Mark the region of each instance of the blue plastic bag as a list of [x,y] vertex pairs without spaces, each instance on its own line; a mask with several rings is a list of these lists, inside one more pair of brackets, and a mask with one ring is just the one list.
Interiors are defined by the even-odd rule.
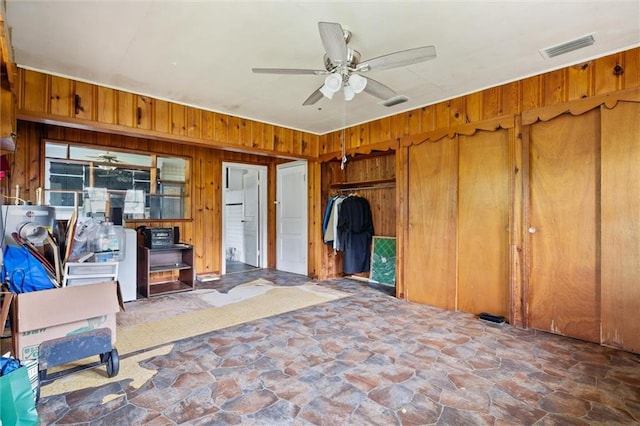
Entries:
[[20,364],[19,360],[13,358],[1,357],[0,358],[0,376],[2,376],[7,374],[19,368]]
[[6,279],[9,285],[9,290],[14,293],[23,293],[53,288],[55,287],[43,264],[38,260],[24,247],[20,247],[7,245],[4,251],[4,258],[3,275]]

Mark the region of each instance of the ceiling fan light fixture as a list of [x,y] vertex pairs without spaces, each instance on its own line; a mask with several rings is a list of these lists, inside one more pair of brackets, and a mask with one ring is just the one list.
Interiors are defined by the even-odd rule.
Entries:
[[333,98],[334,92],[328,89],[327,88],[324,84],[319,90],[324,96],[325,97],[331,100]]
[[357,74],[352,74],[349,78],[348,82],[348,86],[357,94],[362,92],[365,88],[367,84],[367,79]]
[[333,95],[339,91],[342,85],[342,77],[337,74],[329,74],[325,79],[324,85],[320,88],[320,92],[329,99],[332,99]]
[[334,94],[338,92],[342,86],[342,77],[337,74],[330,74],[324,79],[324,83],[320,89],[323,95],[332,100]]
[[349,84],[345,85],[343,90],[344,94],[344,97],[345,101],[350,101],[354,98],[356,93],[353,88],[349,85],[347,85]]

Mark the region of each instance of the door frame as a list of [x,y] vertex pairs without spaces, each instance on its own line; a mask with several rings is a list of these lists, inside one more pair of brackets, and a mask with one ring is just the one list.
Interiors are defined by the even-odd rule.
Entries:
[[266,268],[268,265],[268,229],[267,222],[268,170],[267,165],[258,165],[230,162],[223,162],[221,180],[222,184],[221,225],[221,260],[220,275],[226,274],[226,221],[225,217],[227,178],[227,172],[229,169],[252,170],[258,171],[259,191],[258,212],[259,210],[258,227],[259,251],[259,268]]

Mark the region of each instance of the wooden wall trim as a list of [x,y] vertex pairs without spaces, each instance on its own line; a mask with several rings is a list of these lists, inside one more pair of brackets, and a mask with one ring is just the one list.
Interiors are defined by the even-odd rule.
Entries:
[[533,124],[539,121],[548,121],[561,115],[567,113],[577,116],[603,105],[610,109],[614,108],[619,101],[640,102],[640,88],[633,88],[624,90],[572,101],[539,108],[528,111],[522,113],[522,125],[528,125]]
[[[539,121],[547,121],[566,113],[574,115],[580,115],[590,110],[603,105],[610,109],[615,107],[619,101],[640,102],[640,88],[633,88],[605,94],[534,109],[520,114],[503,116],[487,120],[438,129],[414,135],[405,136],[397,140],[389,140],[375,144],[363,145],[346,150],[346,155],[369,154],[374,151],[386,151],[390,149],[396,150],[400,147],[408,147],[427,142],[436,142],[446,137],[452,138],[458,135],[470,136],[479,131],[495,131],[501,129],[513,129],[517,118],[521,117],[522,125],[529,125]],[[341,152],[332,152],[320,156],[320,161],[324,162],[341,158]]]
[[[521,299],[517,304],[520,309],[519,313],[514,312],[514,316],[520,313],[521,319],[515,325],[524,328],[529,328],[529,304],[524,302],[529,296],[529,292],[531,268],[531,251],[530,236],[528,233],[531,222],[530,197],[530,126],[521,125],[522,165],[522,172],[523,186],[522,197],[523,201],[522,206],[522,236],[521,269],[522,277],[520,294],[512,295]],[[512,308],[517,308],[513,304]]]
[[408,198],[409,188],[409,158],[409,148],[403,147],[395,150],[396,176],[396,189],[395,193],[396,197],[395,201],[396,209],[396,297],[403,299],[406,297],[405,270],[405,248],[408,240],[409,226],[409,202]]
[[435,130],[416,135],[403,137],[401,141],[401,146],[406,147],[427,142],[436,142],[446,137],[453,138],[459,135],[470,136],[474,134],[478,131],[495,131],[501,129],[510,129],[515,126],[514,115],[507,115],[479,122],[454,126]]
[[523,157],[522,131],[521,118],[517,116],[515,122],[515,127],[509,130],[509,158],[511,174],[509,181],[509,278],[510,301],[509,318],[511,324],[517,327],[524,327],[525,321],[523,302],[523,259],[524,255],[523,246],[524,201],[525,187],[523,165],[526,161]]
[[[399,146],[398,140],[389,140],[384,142],[366,145],[361,146],[345,150],[346,157],[358,155],[367,155],[373,152],[385,152],[391,150],[397,150]],[[335,160],[340,160],[343,154],[339,151],[337,152],[333,152],[321,155],[318,160],[322,163]]]
[[[396,139],[368,145],[363,145],[346,150],[346,156],[352,156],[358,154],[369,154],[375,151],[381,151],[396,150],[402,147],[408,147],[427,142],[436,142],[446,137],[452,138],[458,135],[470,136],[479,131],[495,131],[501,129],[510,129],[514,127],[514,115],[507,115],[479,122],[459,125],[430,131],[414,135],[406,136]],[[338,151],[320,155],[320,162],[326,162],[341,158],[342,154]]]
[[264,149],[252,147],[240,147],[235,144],[184,135],[175,135],[169,136],[162,132],[151,130],[140,130],[119,125],[105,123],[101,123],[97,127],[95,121],[73,118],[53,118],[50,114],[24,111],[19,111],[17,115],[17,119],[38,123],[67,127],[81,130],[96,131],[111,134],[116,134],[124,136],[147,138],[162,141],[183,143],[189,145],[253,155],[261,155],[291,160],[304,159],[310,161],[316,160],[314,156],[286,154]]
[[322,275],[322,251],[324,248],[322,232],[322,220],[324,212],[322,208],[321,186],[322,170],[321,163],[315,162],[308,162],[307,176],[308,188],[308,194],[307,198],[308,208],[308,257],[308,273],[310,277],[317,278]]

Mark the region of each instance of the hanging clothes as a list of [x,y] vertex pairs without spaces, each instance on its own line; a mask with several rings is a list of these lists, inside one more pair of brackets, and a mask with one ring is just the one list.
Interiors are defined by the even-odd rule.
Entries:
[[337,225],[339,208],[341,203],[346,197],[340,195],[330,197],[327,205],[323,221],[323,238],[325,243],[332,246],[336,250],[340,250],[340,241],[337,232]]
[[[322,232],[323,238],[325,237],[330,217],[333,205],[334,199],[335,201],[336,196],[330,196],[328,200],[323,218],[322,228]],[[325,238],[325,242],[327,241],[326,238]]]
[[371,211],[369,202],[365,198],[358,196],[350,196],[341,201],[338,217],[337,228],[337,232],[340,242],[342,251],[344,251],[343,264],[343,272],[348,274],[366,272],[370,270],[370,249],[372,238],[374,231]]
[[338,227],[340,211],[341,211],[341,206],[343,201],[348,197],[340,196],[334,201],[333,212],[334,221],[333,224],[333,231],[334,235],[333,244],[333,248],[335,251],[339,251],[343,250],[343,239],[342,241],[343,236],[339,232]]

